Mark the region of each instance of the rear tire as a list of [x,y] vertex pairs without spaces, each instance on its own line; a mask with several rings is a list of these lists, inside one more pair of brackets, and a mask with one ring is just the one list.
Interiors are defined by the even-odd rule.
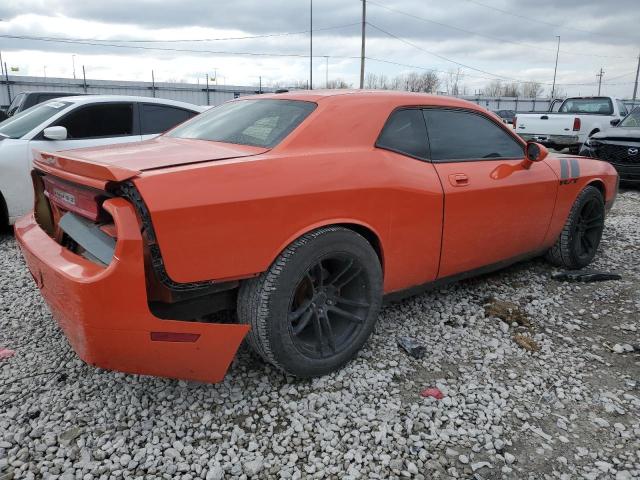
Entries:
[[299,377],[311,377],[327,374],[342,366],[354,357],[369,337],[376,322],[382,295],[382,272],[378,256],[366,239],[354,231],[340,227],[325,227],[311,232],[297,239],[284,250],[267,271],[256,278],[243,282],[238,295],[238,315],[240,322],[252,326],[246,338],[250,346],[266,361],[287,373]]
[[546,254],[546,259],[552,264],[569,269],[580,269],[591,263],[595,255],[600,242],[604,226],[605,212],[604,200],[600,191],[596,187],[587,186],[580,192],[571,209],[564,227],[556,243]]

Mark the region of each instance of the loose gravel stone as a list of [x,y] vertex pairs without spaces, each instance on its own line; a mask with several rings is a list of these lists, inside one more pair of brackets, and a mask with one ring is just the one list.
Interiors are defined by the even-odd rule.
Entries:
[[[84,364],[72,351],[41,298],[10,234],[0,234],[0,346],[15,350],[15,356],[0,361],[0,478],[58,480],[147,479],[351,478],[403,478],[598,479],[632,480],[640,477],[640,357],[626,346],[640,345],[640,221],[640,191],[622,191],[607,221],[601,248],[591,269],[621,273],[623,280],[589,284],[565,283],[549,279],[556,270],[541,260],[533,260],[490,275],[445,287],[383,308],[374,334],[359,355],[342,370],[321,378],[305,381],[286,377],[242,348],[223,382],[213,385],[108,372]],[[486,304],[511,303],[524,321],[507,322],[486,314]],[[408,356],[396,343],[397,336],[410,336],[425,345],[427,354],[419,359]],[[536,342],[539,351],[526,351],[513,341],[517,333]],[[438,388],[444,395],[442,400],[419,396],[427,388]]]

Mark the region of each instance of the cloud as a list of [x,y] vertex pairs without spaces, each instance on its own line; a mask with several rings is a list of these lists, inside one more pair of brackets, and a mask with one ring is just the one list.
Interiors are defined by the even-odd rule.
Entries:
[[[640,11],[635,0],[622,0],[612,3],[595,0],[540,0],[524,8],[506,0],[458,0],[453,6],[448,0],[396,0],[371,0],[368,4],[367,55],[373,58],[442,71],[463,68],[469,87],[478,89],[493,73],[506,77],[548,83],[552,80],[557,34],[562,36],[558,77],[560,83],[595,83],[595,74],[600,67],[605,68],[605,80],[633,72],[640,38]],[[150,39],[161,40],[241,36],[304,31],[309,28],[309,3],[304,1],[242,1],[230,2],[194,0],[175,2],[148,0],[113,0],[106,2],[67,0],[4,0],[0,5],[0,33],[27,36],[70,37],[92,39]],[[128,65],[129,75],[140,75],[138,65],[169,71],[172,63],[182,65],[176,75],[191,79],[204,70],[203,63],[218,67],[237,83],[262,72],[274,81],[308,78],[308,60],[292,55],[307,55],[308,34],[217,42],[128,44],[146,48],[126,48],[113,46],[52,42],[2,38],[2,48],[6,58],[36,72],[41,65],[74,53],[108,78],[123,77],[122,65]],[[330,56],[330,77],[340,76],[357,84],[358,62],[359,40],[360,1],[314,0],[314,54]],[[410,67],[369,60],[367,70],[390,75],[410,71]],[[632,76],[624,76],[608,88],[622,95],[631,90]],[[324,58],[317,58],[314,62],[317,78],[324,78]],[[224,55],[213,53],[221,51],[270,54],[275,56]],[[159,50],[153,48],[174,48],[180,50],[209,50],[201,53]],[[568,86],[567,90],[582,91],[588,86]],[[293,57],[278,57],[274,54],[287,54]]]

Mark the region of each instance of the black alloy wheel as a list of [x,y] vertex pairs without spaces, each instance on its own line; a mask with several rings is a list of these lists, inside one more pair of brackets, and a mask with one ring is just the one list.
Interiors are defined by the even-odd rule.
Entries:
[[338,253],[325,256],[311,266],[300,280],[291,298],[288,317],[294,345],[302,354],[312,358],[326,358],[344,351],[358,335],[364,327],[371,308],[368,298],[368,281],[363,268],[358,259],[348,253]]
[[339,226],[329,226],[312,231],[295,240],[281,253],[268,270],[257,277],[243,282],[238,295],[238,315],[240,322],[251,325],[246,341],[262,358],[288,374],[300,377],[311,377],[327,374],[341,367],[354,357],[370,336],[376,321],[382,298],[382,269],[379,257],[368,240],[355,231]]
[[601,206],[601,201],[597,198],[591,198],[585,202],[580,210],[577,221],[574,228],[573,237],[575,244],[575,251],[579,260],[584,260],[593,258],[601,237],[604,224],[604,212]]
[[578,195],[569,213],[564,226],[554,246],[550,248],[546,254],[546,259],[553,264],[568,269],[580,269],[590,264],[596,254],[603,233],[605,218],[605,208],[603,196],[599,189],[592,185],[587,185]]

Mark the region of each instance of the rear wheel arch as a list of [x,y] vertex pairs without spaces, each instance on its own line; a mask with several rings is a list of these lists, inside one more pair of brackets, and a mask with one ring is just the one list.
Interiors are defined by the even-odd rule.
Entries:
[[384,248],[380,236],[373,227],[367,224],[349,219],[347,220],[338,220],[323,222],[311,225],[297,232],[286,240],[272,258],[271,263],[291,244],[305,235],[317,229],[329,227],[342,227],[351,230],[360,235],[371,245],[377,256],[382,269],[383,275],[385,271],[384,252]]
[[600,129],[598,128],[593,129],[589,134],[588,137],[590,137],[599,132],[600,132]]

